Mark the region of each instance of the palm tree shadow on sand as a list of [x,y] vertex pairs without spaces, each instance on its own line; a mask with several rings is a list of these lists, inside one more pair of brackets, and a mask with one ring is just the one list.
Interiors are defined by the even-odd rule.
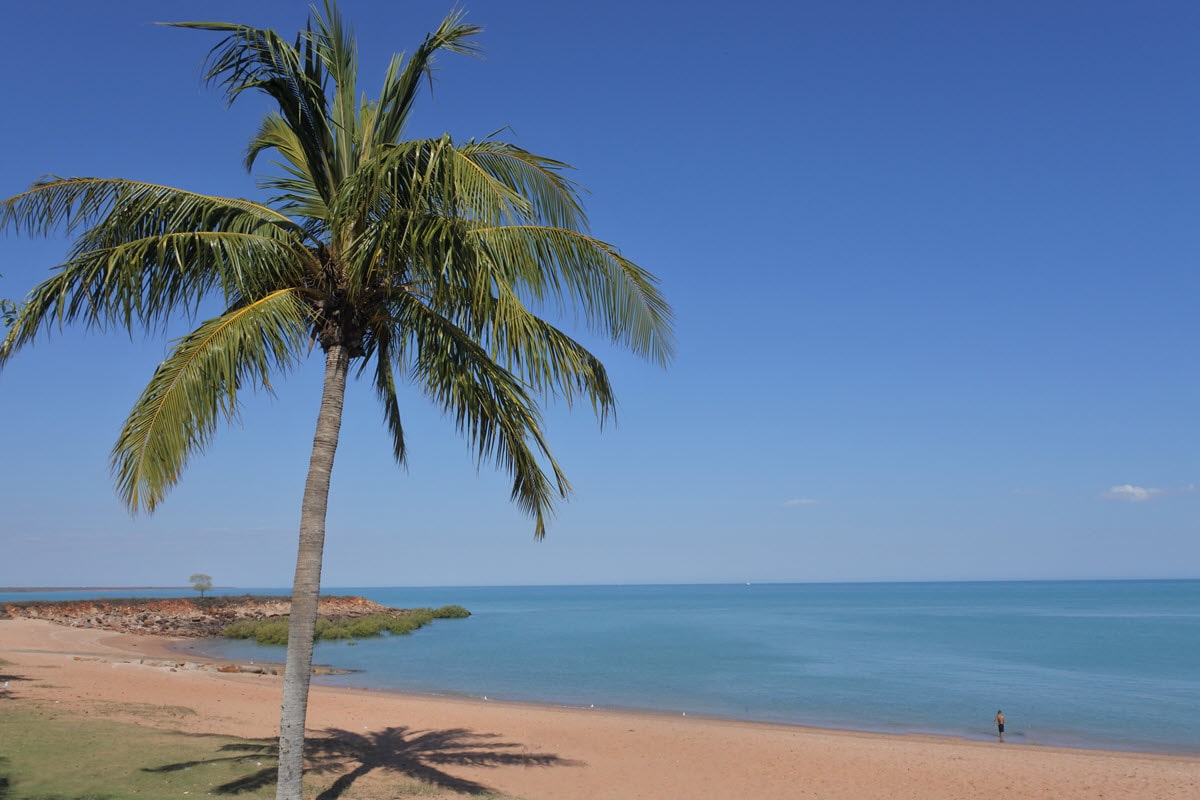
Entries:
[[344,768],[347,764],[357,762],[358,766],[338,778],[317,800],[333,800],[340,797],[361,777],[375,770],[387,770],[404,774],[427,784],[466,794],[483,794],[490,791],[485,785],[444,772],[444,767],[461,766],[492,768],[506,766],[578,766],[581,762],[561,758],[553,754],[528,752],[521,744],[500,741],[496,734],[483,734],[460,728],[434,731],[420,731],[402,727],[391,727],[380,731],[361,734],[339,729],[326,729],[323,736],[306,742],[310,771],[320,773]]
[[[499,741],[498,735],[477,733],[466,729],[423,731],[402,727],[391,727],[381,731],[360,733],[330,728],[306,741],[307,774],[340,774],[316,800],[334,800],[341,797],[361,778],[377,770],[394,772],[438,788],[471,795],[489,794],[495,791],[483,784],[450,774],[444,768],[457,766],[474,767],[532,766],[549,767],[579,766],[582,762],[561,758],[553,754],[529,752],[519,743]],[[230,754],[207,760],[203,763],[257,759],[269,759],[270,763],[245,776],[213,788],[213,794],[232,795],[257,789],[275,782],[277,743],[271,739],[223,745],[219,751]],[[201,762],[183,762],[147,769],[148,772],[170,772],[188,768]]]

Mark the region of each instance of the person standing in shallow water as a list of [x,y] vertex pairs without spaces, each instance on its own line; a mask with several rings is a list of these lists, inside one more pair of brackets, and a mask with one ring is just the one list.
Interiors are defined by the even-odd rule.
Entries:
[[998,732],[999,741],[1003,742],[1004,738],[1005,724],[1005,718],[1002,711],[998,710],[994,719]]

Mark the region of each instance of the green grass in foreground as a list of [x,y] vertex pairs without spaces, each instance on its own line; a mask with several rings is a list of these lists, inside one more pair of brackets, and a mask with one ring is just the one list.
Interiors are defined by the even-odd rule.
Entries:
[[[343,620],[318,619],[315,638],[319,640],[354,639],[368,638],[385,634],[404,635],[423,626],[436,619],[464,618],[470,616],[470,612],[462,606],[452,605],[436,609],[422,608],[409,610],[400,615],[374,614]],[[228,626],[222,633],[226,638],[239,639],[253,639],[260,644],[287,645],[288,617],[269,620],[244,620]]]
[[[275,742],[179,732],[19,706],[15,701],[0,701],[0,800],[139,800],[184,797],[235,797],[241,800],[268,800],[275,796]],[[305,776],[305,799],[372,800],[382,797],[397,800],[499,800],[504,796],[475,790],[464,793],[426,784],[398,771],[372,770],[372,774],[350,782],[360,761],[352,758],[340,768],[328,763]]]
[[17,707],[12,701],[0,702],[0,797],[6,800],[118,800],[227,794],[250,800],[274,798],[274,742],[247,741],[224,737],[179,733],[128,724]]

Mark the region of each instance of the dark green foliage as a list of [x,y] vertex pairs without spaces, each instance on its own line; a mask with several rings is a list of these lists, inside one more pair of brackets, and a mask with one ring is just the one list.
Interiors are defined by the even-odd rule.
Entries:
[[243,620],[232,624],[223,630],[222,635],[227,638],[236,639],[254,639],[261,644],[271,644],[286,645],[288,637],[288,621],[287,617],[265,620]]
[[[359,617],[338,619],[322,618],[317,621],[315,640],[351,640],[375,637],[385,634],[404,635],[423,626],[436,619],[459,619],[469,617],[471,613],[460,605],[451,605],[436,609],[420,608],[391,613],[377,613]],[[243,620],[224,628],[223,637],[234,639],[253,639],[260,644],[273,645],[286,645],[288,637],[288,617],[265,620]]]

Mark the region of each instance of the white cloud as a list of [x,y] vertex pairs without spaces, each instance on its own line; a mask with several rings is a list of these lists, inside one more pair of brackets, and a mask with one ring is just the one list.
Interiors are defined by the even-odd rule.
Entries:
[[1163,493],[1163,489],[1151,488],[1146,488],[1129,484],[1112,486],[1103,496],[1109,499],[1138,503],[1147,501]]
[[783,504],[785,507],[789,507],[807,505],[815,505],[818,501],[812,498],[798,498],[785,501]]

